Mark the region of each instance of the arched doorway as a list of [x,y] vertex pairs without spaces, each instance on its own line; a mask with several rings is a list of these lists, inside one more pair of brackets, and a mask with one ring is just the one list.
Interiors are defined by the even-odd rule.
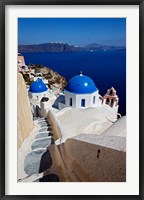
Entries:
[[95,104],[95,101],[96,97],[94,95],[93,100],[93,104]]
[[81,99],[81,107],[85,107],[85,99]]
[[111,107],[112,107],[114,103],[114,99],[111,99]]
[[72,98],[70,98],[70,100],[69,105],[72,106]]
[[110,100],[108,97],[106,100],[106,104],[109,104]]
[[113,94],[113,90],[111,88],[110,93],[111,97]]

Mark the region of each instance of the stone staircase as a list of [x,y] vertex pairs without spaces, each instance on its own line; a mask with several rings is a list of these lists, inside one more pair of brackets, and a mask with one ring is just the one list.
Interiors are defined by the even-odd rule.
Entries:
[[[58,177],[56,168],[53,166],[53,162],[51,156],[51,154],[48,148],[49,148],[51,144],[54,144],[54,140],[52,136],[52,131],[51,127],[46,118],[38,118],[34,120],[35,126],[36,124],[37,129],[33,134],[29,149],[30,149],[25,156],[24,163],[24,171],[27,176],[24,177],[18,180],[20,182],[57,182],[59,181],[59,177]],[[26,143],[24,149],[27,147]],[[29,139],[28,137],[27,140]]]

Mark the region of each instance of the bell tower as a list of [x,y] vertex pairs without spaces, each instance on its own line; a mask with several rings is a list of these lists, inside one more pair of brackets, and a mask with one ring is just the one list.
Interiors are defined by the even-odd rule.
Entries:
[[108,89],[106,94],[104,95],[103,100],[103,105],[108,105],[112,108],[117,110],[118,111],[119,104],[118,106],[119,99],[117,95],[116,94],[116,90],[112,87],[109,89]]

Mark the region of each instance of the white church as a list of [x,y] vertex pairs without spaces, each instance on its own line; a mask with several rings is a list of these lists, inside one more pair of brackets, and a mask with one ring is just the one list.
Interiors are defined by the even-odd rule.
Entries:
[[69,80],[65,90],[64,92],[65,94],[65,102],[63,103],[60,102],[59,105],[59,109],[61,109],[65,107],[80,108],[96,107],[102,110],[104,110],[114,114],[117,115],[119,105],[118,104],[119,99],[117,95],[116,96],[116,91],[112,86],[112,88],[107,90],[107,92],[103,98],[99,93],[99,91],[94,82],[91,78],[81,73],[80,74],[73,77]]
[[[106,113],[107,117],[112,116],[113,119],[116,119],[121,116],[118,113],[118,107],[119,107],[118,103],[119,99],[117,95],[116,96],[116,91],[113,87],[107,91],[103,98],[99,93],[99,91],[94,82],[91,78],[87,76],[82,74],[82,71],[80,74],[73,77],[69,80],[67,85],[62,95],[61,95],[57,98],[58,108],[60,110],[66,107],[77,108],[82,108],[82,109],[90,107],[95,107],[102,111],[102,112]],[[33,82],[30,86],[29,91],[29,95],[30,99],[37,99],[39,105],[41,110],[41,116],[45,117],[48,111],[48,110],[52,109],[52,103],[49,102],[51,97],[47,87],[42,80],[43,79],[37,79],[37,80]],[[58,98],[61,97],[63,98]]]
[[31,99],[35,99],[35,98],[39,100],[43,99],[42,98],[42,97],[46,97],[48,94],[48,87],[46,86],[41,78],[37,78],[34,82],[31,83],[28,93],[29,93],[29,98]]
[[30,100],[30,102],[32,106],[33,115],[36,116],[37,116],[38,113],[41,117],[46,117],[49,110],[52,106],[52,105],[56,99],[56,96],[53,94],[51,92],[41,78],[37,78],[36,80],[32,82],[30,86],[28,91],[28,95]]
[[74,108],[81,108],[94,107],[101,104],[101,102],[98,88],[95,85],[94,81],[90,78],[89,77],[84,75],[81,72],[80,75],[77,75],[73,77],[69,80],[66,88],[64,92],[65,94],[65,104],[59,103],[59,108],[62,109],[63,107],[67,107],[70,106]]

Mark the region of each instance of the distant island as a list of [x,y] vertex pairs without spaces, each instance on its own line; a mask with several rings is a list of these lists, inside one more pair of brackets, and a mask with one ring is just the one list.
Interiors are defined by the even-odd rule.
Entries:
[[84,46],[85,47],[71,45],[67,43],[55,42],[51,42],[53,43],[36,44],[28,45],[18,45],[18,52],[23,53],[27,53],[44,52],[74,52],[87,51],[91,51],[91,52],[100,50],[104,51],[111,50],[121,51],[126,50],[126,47],[116,46],[101,45],[96,43],[94,43]]

